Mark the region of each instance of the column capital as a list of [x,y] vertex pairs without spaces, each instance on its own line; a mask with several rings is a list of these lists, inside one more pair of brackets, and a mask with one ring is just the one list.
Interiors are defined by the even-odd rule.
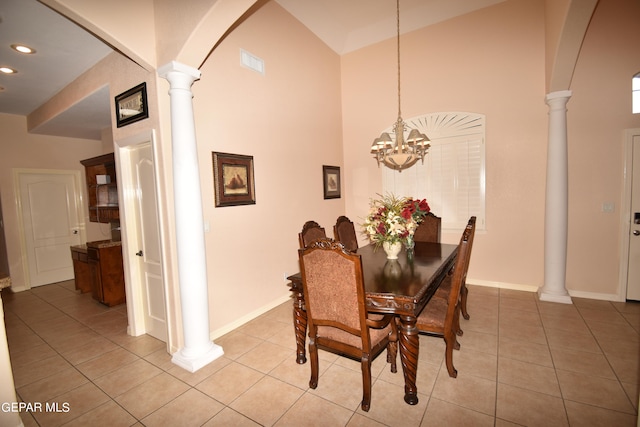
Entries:
[[556,99],[562,98],[566,98],[568,100],[572,95],[572,91],[570,90],[563,90],[561,91],[557,91],[548,93],[545,98],[546,102],[552,101]]
[[192,78],[192,82],[199,79],[201,75],[200,71],[194,68],[176,61],[171,61],[164,65],[160,66],[157,70],[159,76],[168,80],[169,80],[171,84],[171,77],[172,73],[177,73],[181,75],[185,75]]

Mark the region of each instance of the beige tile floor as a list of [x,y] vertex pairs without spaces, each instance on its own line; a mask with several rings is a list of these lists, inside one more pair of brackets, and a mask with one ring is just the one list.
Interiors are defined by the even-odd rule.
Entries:
[[533,293],[470,286],[470,321],[462,320],[461,350],[454,353],[454,361],[459,373],[457,379],[449,378],[443,365],[444,342],[440,339],[422,336],[418,375],[419,403],[411,407],[403,402],[403,378],[401,372],[391,375],[383,355],[373,363],[374,384],[371,409],[367,414],[360,409],[361,381],[359,363],[327,353],[321,355],[319,388],[308,389],[309,365],[296,365],[291,305],[287,302],[218,340],[226,355],[193,374],[173,365],[163,343],[149,336],[131,337],[126,335],[126,307],[107,308],[93,301],[90,296],[77,294],[72,281],[40,287],[16,295],[6,290],[2,292],[10,353],[18,397],[26,402],[55,402],[68,405],[68,412],[21,413],[25,426],[324,426],[587,426],[636,426],[640,377],[640,304],[608,302],[575,298],[572,305],[540,302]]

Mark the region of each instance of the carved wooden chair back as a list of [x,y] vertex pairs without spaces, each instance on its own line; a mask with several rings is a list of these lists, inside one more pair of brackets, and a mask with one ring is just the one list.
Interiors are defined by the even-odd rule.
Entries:
[[470,218],[460,240],[455,267],[452,275],[447,276],[444,280],[450,281],[450,285],[441,289],[449,289],[448,293],[437,292],[427,304],[418,317],[416,326],[421,333],[443,337],[446,345],[445,354],[445,359],[449,376],[454,378],[458,375],[453,363],[453,349],[460,349],[456,337],[459,327],[460,308],[461,300],[460,296],[462,284],[465,282],[475,231],[476,216]]
[[311,364],[311,377],[309,385],[313,390],[317,387],[319,371],[317,347],[321,347],[360,361],[363,378],[363,397],[361,406],[364,411],[369,411],[371,397],[371,361],[387,347],[387,360],[391,365],[392,372],[396,372],[397,335],[396,325],[392,315],[386,315],[378,320],[368,319],[365,303],[365,294],[361,260],[360,255],[346,251],[342,243],[326,238],[312,242],[307,248],[299,250],[299,255],[309,330],[309,353]]
[[430,242],[439,243],[441,234],[441,218],[435,215],[431,212],[428,212],[416,229],[414,233],[414,242]]
[[303,226],[302,231],[298,234],[299,240],[300,248],[305,248],[314,241],[326,237],[325,229],[321,227],[318,223],[312,220],[308,220]]
[[354,224],[348,217],[344,216],[339,216],[334,227],[334,238],[343,244],[347,250],[352,251],[356,251],[358,248],[358,243]]

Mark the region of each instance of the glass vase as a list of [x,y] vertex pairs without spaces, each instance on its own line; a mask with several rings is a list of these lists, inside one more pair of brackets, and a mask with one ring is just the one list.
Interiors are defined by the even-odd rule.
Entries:
[[411,235],[406,238],[404,243],[407,250],[407,251],[411,251],[413,250],[415,246],[415,242],[412,235]]

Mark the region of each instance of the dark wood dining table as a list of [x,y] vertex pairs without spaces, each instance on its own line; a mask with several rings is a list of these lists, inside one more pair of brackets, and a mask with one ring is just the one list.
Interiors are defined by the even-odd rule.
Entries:
[[[400,319],[399,342],[400,357],[405,381],[405,402],[414,405],[418,403],[416,381],[419,346],[418,330],[416,326],[416,318],[431,298],[444,278],[452,271],[456,259],[458,246],[449,244],[416,242],[413,251],[407,251],[404,247],[396,260],[388,260],[384,251],[372,245],[361,247],[356,251],[362,258],[367,310],[372,313],[392,313]],[[288,277],[290,288],[294,295],[293,308],[294,325],[297,348],[297,363],[302,364],[306,362],[305,343],[307,323],[301,274],[298,273]]]

